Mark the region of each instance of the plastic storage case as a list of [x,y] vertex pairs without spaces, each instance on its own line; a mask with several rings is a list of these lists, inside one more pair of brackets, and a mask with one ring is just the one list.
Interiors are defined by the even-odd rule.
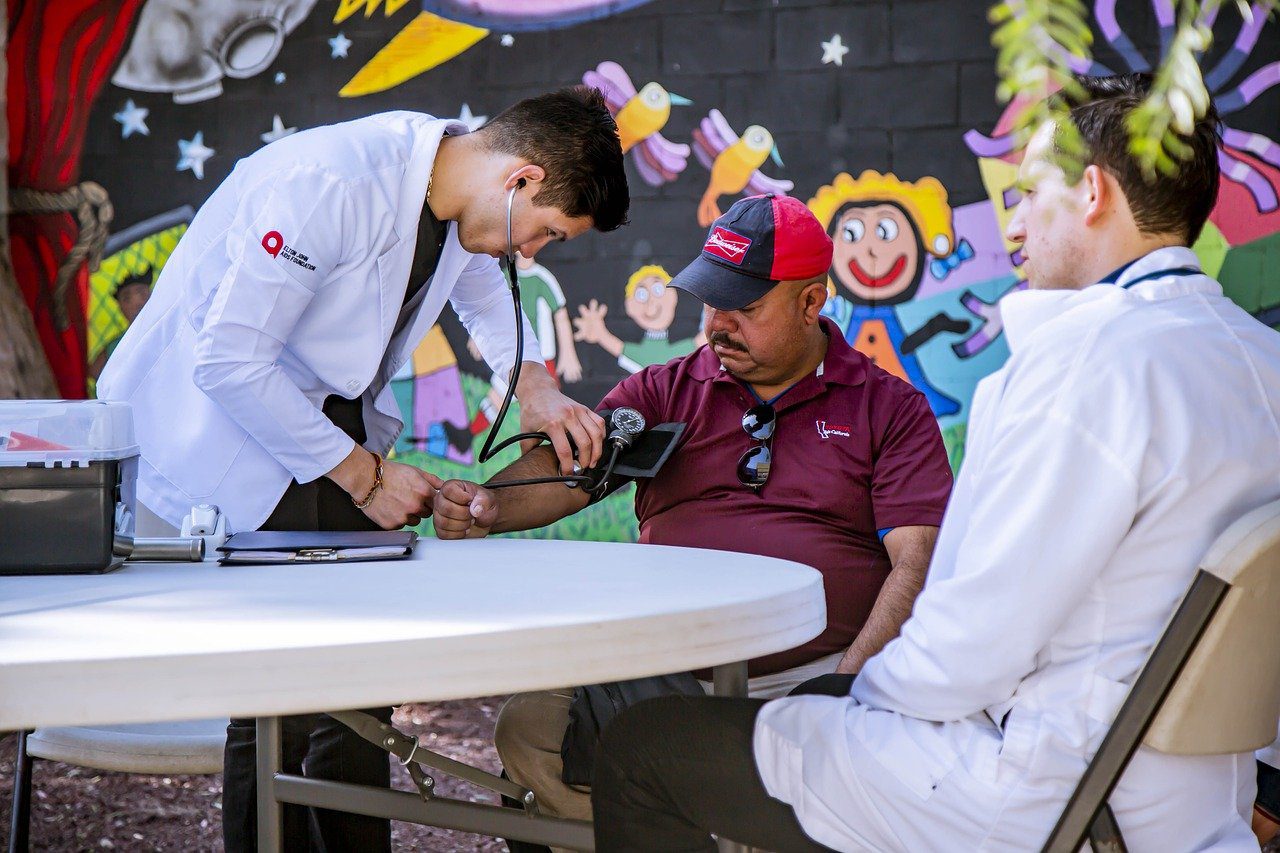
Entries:
[[119,567],[133,548],[138,450],[134,437],[132,414],[129,404],[101,401],[0,400],[0,575],[31,574],[100,573]]

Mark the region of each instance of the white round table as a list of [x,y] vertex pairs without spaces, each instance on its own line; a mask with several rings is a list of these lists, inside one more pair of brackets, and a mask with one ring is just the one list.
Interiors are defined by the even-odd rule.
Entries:
[[0,730],[225,716],[271,718],[286,714],[471,697],[600,682],[727,664],[794,647],[816,636],[826,625],[821,575],[810,567],[770,558],[697,549],[584,542],[493,539],[447,542],[425,539],[410,560],[378,562],[248,566],[164,563],[132,564],[107,575],[0,577]]

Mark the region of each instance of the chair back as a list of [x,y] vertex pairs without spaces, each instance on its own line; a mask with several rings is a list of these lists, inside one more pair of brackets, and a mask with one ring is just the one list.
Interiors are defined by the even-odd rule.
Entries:
[[1280,720],[1280,500],[1251,511],[1230,526],[1216,540],[1199,567],[1229,584],[1230,588],[1172,688],[1143,741],[1152,748],[1170,754],[1201,755],[1251,752],[1275,741]]

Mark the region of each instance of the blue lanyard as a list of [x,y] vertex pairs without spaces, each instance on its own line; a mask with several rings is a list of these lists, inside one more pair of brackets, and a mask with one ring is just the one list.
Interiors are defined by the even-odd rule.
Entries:
[[[1128,289],[1142,282],[1149,280],[1166,276],[1178,277],[1203,274],[1199,268],[1185,266],[1176,268],[1156,270],[1138,277],[1120,286],[1124,289]],[[1100,280],[1099,284],[1110,284],[1115,285],[1126,270],[1142,258],[1139,258],[1122,265]]]
[[1167,276],[1174,277],[1182,277],[1203,274],[1200,269],[1192,267],[1178,267],[1178,268],[1159,270],[1140,276],[1120,286],[1124,289],[1129,289],[1142,282]]

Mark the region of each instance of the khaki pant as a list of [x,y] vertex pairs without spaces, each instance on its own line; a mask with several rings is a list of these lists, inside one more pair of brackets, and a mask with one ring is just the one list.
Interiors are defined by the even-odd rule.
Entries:
[[[579,820],[592,820],[590,788],[566,785],[562,780],[561,746],[568,723],[568,713],[573,694],[573,688],[517,694],[509,699],[500,711],[495,730],[495,744],[505,770],[512,780],[534,792],[541,812],[548,815]],[[815,677],[833,672],[843,655],[837,653],[785,671],[749,679],[748,692],[752,698],[774,699],[783,696],[800,684]],[[701,682],[710,695],[713,686],[708,682]]]

